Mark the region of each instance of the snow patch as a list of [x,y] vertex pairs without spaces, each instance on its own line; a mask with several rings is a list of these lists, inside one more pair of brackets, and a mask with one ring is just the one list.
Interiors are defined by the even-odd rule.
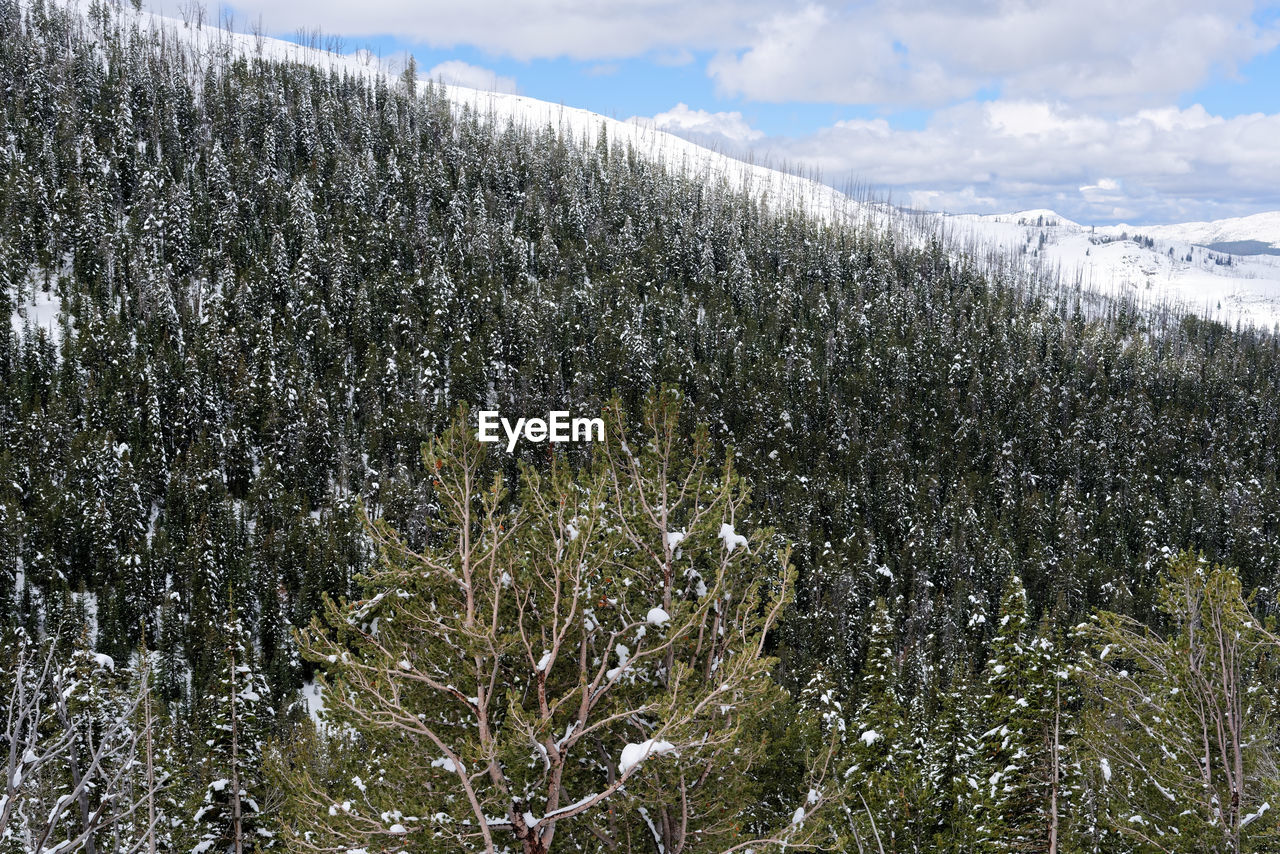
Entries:
[[621,774],[626,775],[635,767],[650,756],[664,754],[675,750],[675,746],[670,741],[649,739],[639,743],[629,743],[623,748],[619,762],[619,769]]
[[303,701],[311,719],[318,730],[322,730],[324,726],[322,716],[325,709],[325,702],[323,694],[323,687],[313,679],[305,683],[302,688]]
[[44,330],[50,340],[56,344],[61,341],[61,327],[58,321],[61,307],[61,300],[55,292],[47,292],[34,285],[31,298],[17,304],[11,317],[11,325],[16,335],[20,335],[28,328],[33,335],[37,330]]
[[729,523],[725,523],[721,526],[718,537],[723,540],[728,552],[732,553],[736,547],[740,546],[745,547],[749,544],[747,538],[736,533],[734,525]]
[[1269,802],[1264,802],[1255,812],[1251,813],[1243,818],[1239,825],[1242,829],[1263,816],[1270,808]]

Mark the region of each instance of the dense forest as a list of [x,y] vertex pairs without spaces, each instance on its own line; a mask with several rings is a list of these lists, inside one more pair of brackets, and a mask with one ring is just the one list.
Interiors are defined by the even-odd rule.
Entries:
[[[833,845],[868,851],[1265,851],[1276,842],[1275,716],[1249,699],[1234,718],[1249,721],[1247,782],[1161,823],[1162,796],[1123,776],[1119,757],[1098,757],[1099,683],[1129,691],[1096,653],[1106,638],[1172,637],[1187,631],[1186,603],[1219,603],[1243,635],[1268,631],[1280,568],[1280,343],[1273,334],[1115,302],[1098,307],[1069,286],[1012,275],[936,240],[908,239],[890,229],[835,224],[647,159],[621,146],[459,109],[430,81],[363,76],[248,55],[209,56],[105,2],[71,13],[44,1],[0,0],[0,313],[13,319],[0,327],[0,605],[9,784],[0,799],[0,850],[211,850],[293,845],[343,851],[282,830],[305,820],[283,785],[317,762],[330,772],[361,757],[358,721],[324,735],[307,712],[326,661],[319,638],[296,630],[365,596],[388,570],[387,541],[414,555],[437,549],[442,486],[422,453],[464,403],[520,415],[615,412],[638,423],[654,388],[679,397],[678,434],[706,425],[710,458],[729,459],[748,488],[734,522],[790,545],[794,595],[766,634],[775,685],[765,735],[798,757],[827,742],[816,732],[839,717],[842,800],[822,794]],[[511,483],[510,505],[539,470],[592,468],[594,446],[524,444],[485,463]],[[724,850],[731,831],[674,846],[666,836],[561,835],[565,850]],[[1250,698],[1274,691],[1273,654],[1261,639],[1234,670]],[[383,816],[393,840],[367,850],[443,850]],[[756,771],[762,790],[805,777],[801,760]],[[22,733],[50,744],[27,759],[16,749]],[[142,791],[151,819],[120,806]],[[1158,708],[1139,730],[1174,720]],[[106,798],[127,777],[134,795]],[[1227,821],[1227,842],[1205,830]]]

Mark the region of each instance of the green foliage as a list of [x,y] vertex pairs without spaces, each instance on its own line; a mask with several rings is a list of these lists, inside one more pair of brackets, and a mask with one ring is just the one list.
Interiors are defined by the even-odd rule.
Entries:
[[886,603],[881,599],[876,605],[871,624],[868,651],[859,688],[859,701],[851,723],[853,743],[849,751],[851,761],[844,775],[859,799],[850,804],[856,836],[869,846],[872,839],[887,852],[913,851],[927,832],[922,826],[932,794],[917,744],[912,737],[908,698],[903,693],[902,655],[894,648],[895,633],[891,614]]
[[[1234,567],[1259,616],[1274,613],[1280,563],[1280,351],[1276,337],[1014,276],[930,241],[820,220],[651,162],[602,133],[589,143],[544,128],[490,121],[433,88],[259,58],[213,58],[133,25],[106,2],[84,17],[53,4],[0,1],[0,316],[0,456],[0,610],[7,630],[54,634],[59,652],[99,650],[122,662],[144,641],[157,657],[153,686],[173,768],[204,768],[221,686],[228,585],[272,708],[276,739],[293,739],[296,716],[283,713],[316,666],[300,658],[292,637],[330,597],[352,599],[377,557],[358,508],[416,552],[438,546],[438,500],[419,451],[462,401],[522,416],[561,408],[594,413],[616,393],[626,416],[637,419],[647,390],[667,382],[681,391],[683,425],[707,423],[707,454],[727,454],[753,487],[734,524],[787,531],[797,575],[793,605],[767,641],[778,681],[799,695],[820,672],[823,687],[786,726],[781,711],[741,737],[807,745],[838,730],[827,717],[838,702],[892,737],[893,754],[846,731],[853,802],[845,844],[873,846],[872,817],[902,851],[1041,844],[1048,781],[1037,742],[1051,719],[1061,724],[1063,846],[1114,851],[1113,800],[1091,759],[1072,680],[1055,685],[1051,716],[1043,657],[1070,656],[1060,630],[1100,608],[1160,626],[1162,548],[1175,543]],[[507,484],[554,475],[545,446],[525,445],[491,462]],[[1024,584],[1026,621],[1013,638],[990,618],[1012,576]],[[174,783],[192,815],[170,815],[182,839],[213,772]],[[740,784],[761,799],[742,818],[753,829],[784,806],[766,795],[765,774]],[[353,758],[326,744],[314,748],[336,785],[350,785]],[[574,447],[558,463],[575,472],[591,467],[590,451]],[[361,746],[387,769],[401,745]],[[875,601],[892,607],[868,652]],[[59,308],[58,321],[35,323],[35,305]],[[983,670],[987,660],[1006,663],[1008,679]],[[1009,790],[988,780],[1011,765]],[[1009,707],[1014,689],[1033,707]]]
[[985,684],[981,702],[982,733],[978,745],[978,760],[974,774],[977,784],[975,803],[980,841],[977,851],[1046,851],[1042,843],[1049,823],[1050,787],[1060,781],[1047,779],[1051,761],[1053,713],[1060,704],[1060,682],[1068,676],[1055,656],[1053,640],[1031,627],[1027,598],[1021,579],[1015,576],[1009,579],[1001,604],[990,655],[982,674]]
[[261,772],[264,762],[264,751],[274,712],[266,681],[259,672],[246,630],[233,609],[220,632],[219,678],[208,697],[211,737],[205,743],[195,778],[202,786],[191,791],[201,793],[193,815],[197,851],[271,847],[275,833],[270,818],[262,816],[267,790]]
[[1101,774],[1108,817],[1117,833],[1131,839],[1136,851],[1199,851],[1229,854],[1270,851],[1279,843],[1272,804],[1280,802],[1280,778],[1276,772],[1280,725],[1274,688],[1280,640],[1249,610],[1236,569],[1208,562],[1194,551],[1171,556],[1158,599],[1168,628],[1159,632],[1120,614],[1103,612],[1087,630],[1101,646],[1090,674],[1100,700],[1088,741]]
[[734,532],[748,495],[730,464],[718,472],[709,459],[705,430],[689,441],[680,438],[677,394],[652,394],[640,425],[626,430],[616,403],[607,412],[612,434],[591,468],[576,473],[559,461],[545,475],[524,466],[514,505],[465,411],[423,454],[433,478],[432,524],[424,550],[413,551],[386,525],[377,526],[380,562],[362,581],[366,597],[350,603],[331,603],[305,634],[304,653],[321,666],[334,728],[355,733],[362,748],[388,759],[376,780],[327,782],[303,766],[287,786],[314,815],[301,842],[355,846],[390,844],[398,836],[437,850],[501,850],[515,844],[527,852],[609,849],[634,838],[667,850],[718,850],[755,837],[761,846],[809,841],[824,830],[819,811],[832,797],[822,784],[829,762],[820,737],[814,756],[776,777],[767,746],[786,696],[769,675],[776,663],[764,654],[765,639],[788,600],[793,579],[785,550],[775,553],[764,530],[746,538]]

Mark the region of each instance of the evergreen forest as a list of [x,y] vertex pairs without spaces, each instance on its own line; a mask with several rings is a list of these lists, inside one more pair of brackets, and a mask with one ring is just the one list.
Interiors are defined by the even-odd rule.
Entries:
[[[0,852],[627,851],[833,850],[867,852],[1264,852],[1280,850],[1280,641],[1273,635],[1280,570],[1280,341],[1272,332],[1091,295],[890,226],[835,223],[609,141],[505,120],[456,104],[432,81],[350,73],[244,52],[209,53],[107,1],[69,10],[47,0],[0,0],[0,315],[0,489]],[[607,420],[605,443],[475,445],[476,409],[529,417],[560,409]]]

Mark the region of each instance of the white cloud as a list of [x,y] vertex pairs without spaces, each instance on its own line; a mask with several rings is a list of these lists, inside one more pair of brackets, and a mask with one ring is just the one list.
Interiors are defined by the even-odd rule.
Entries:
[[714,114],[678,105],[659,126],[688,137],[710,132],[719,120],[719,138],[732,153],[751,152],[757,161],[785,162],[821,173],[832,184],[868,186],[910,206],[959,212],[991,212],[1050,207],[1080,222],[1136,215],[1151,221],[1181,221],[1239,215],[1280,206],[1280,115],[1213,116],[1200,106],[1133,111],[1114,118],[1086,112],[1061,103],[1024,100],[988,102],[966,102],[938,111],[922,129],[897,130],[885,119],[846,120],[804,137],[764,137],[735,114]]
[[799,100],[939,106],[996,86],[1007,96],[1038,99],[1066,99],[1118,108],[1167,102],[1170,96],[1197,87],[1216,69],[1229,71],[1280,43],[1280,31],[1254,23],[1252,0],[1075,0],[1069,3],[975,0],[944,4],[895,0],[876,0],[842,8],[816,4],[790,9],[758,22],[750,41],[741,49],[722,52],[708,66],[724,93],[769,101]]
[[495,71],[457,60],[449,60],[436,65],[423,74],[423,79],[439,80],[445,83],[475,89],[513,94],[517,92],[515,78],[498,75]]
[[974,187],[965,187],[958,190],[911,190],[906,193],[905,204],[908,208],[926,211],[1002,211],[1007,209],[1001,206],[1000,200],[994,197],[980,195]]
[[864,103],[902,102],[940,104],[968,94],[980,85],[976,80],[948,71],[930,58],[914,58],[908,65],[889,29],[849,15],[837,15],[823,6],[809,5],[797,10],[779,13],[761,23],[744,52],[723,52],[709,62],[708,71],[724,93],[777,103],[796,100],[819,102]]
[[633,117],[627,121],[650,124],[662,130],[704,143],[726,142],[738,146],[764,138],[764,133],[751,127],[744,119],[740,112],[710,112],[699,109],[691,109],[682,101],[670,110],[658,114],[651,118]]
[[1228,73],[1280,43],[1280,26],[1256,23],[1254,12],[1268,0],[955,0],[943,3],[926,0],[707,0],[693,4],[677,0],[557,0],[441,2],[310,0],[244,0],[235,6],[245,20],[262,16],[269,31],[288,32],[299,26],[341,33],[352,39],[390,34],[439,48],[467,45],[522,60],[563,57],[596,62],[647,55],[657,62],[689,62],[693,51],[716,51],[707,69],[724,93],[765,101],[802,101],[936,106],[971,97],[986,87],[1020,99],[1085,101],[1125,109],[1169,103],[1170,95],[1194,89],[1216,70]]
[[1094,194],[1098,195],[1107,194],[1120,190],[1120,182],[1113,178],[1099,178],[1096,184],[1081,186],[1079,189],[1082,194]]
[[[256,19],[260,14],[269,32],[287,33],[298,27],[318,28],[353,38],[392,35],[443,49],[467,44],[522,60],[563,57],[584,60],[618,59],[660,50],[678,58],[687,49],[725,49],[744,44],[754,22],[775,8],[772,0],[709,0],[692,4],[678,0],[618,0],[606,4],[589,0],[470,0],[463,2],[436,0],[367,0],[358,4],[343,0],[243,0],[234,5],[242,19]],[[159,12],[174,1],[151,0],[150,5]]]
[[660,66],[669,67],[678,67],[687,65],[693,62],[695,58],[692,52],[685,48],[680,48],[660,51],[656,53],[652,56],[652,61]]

